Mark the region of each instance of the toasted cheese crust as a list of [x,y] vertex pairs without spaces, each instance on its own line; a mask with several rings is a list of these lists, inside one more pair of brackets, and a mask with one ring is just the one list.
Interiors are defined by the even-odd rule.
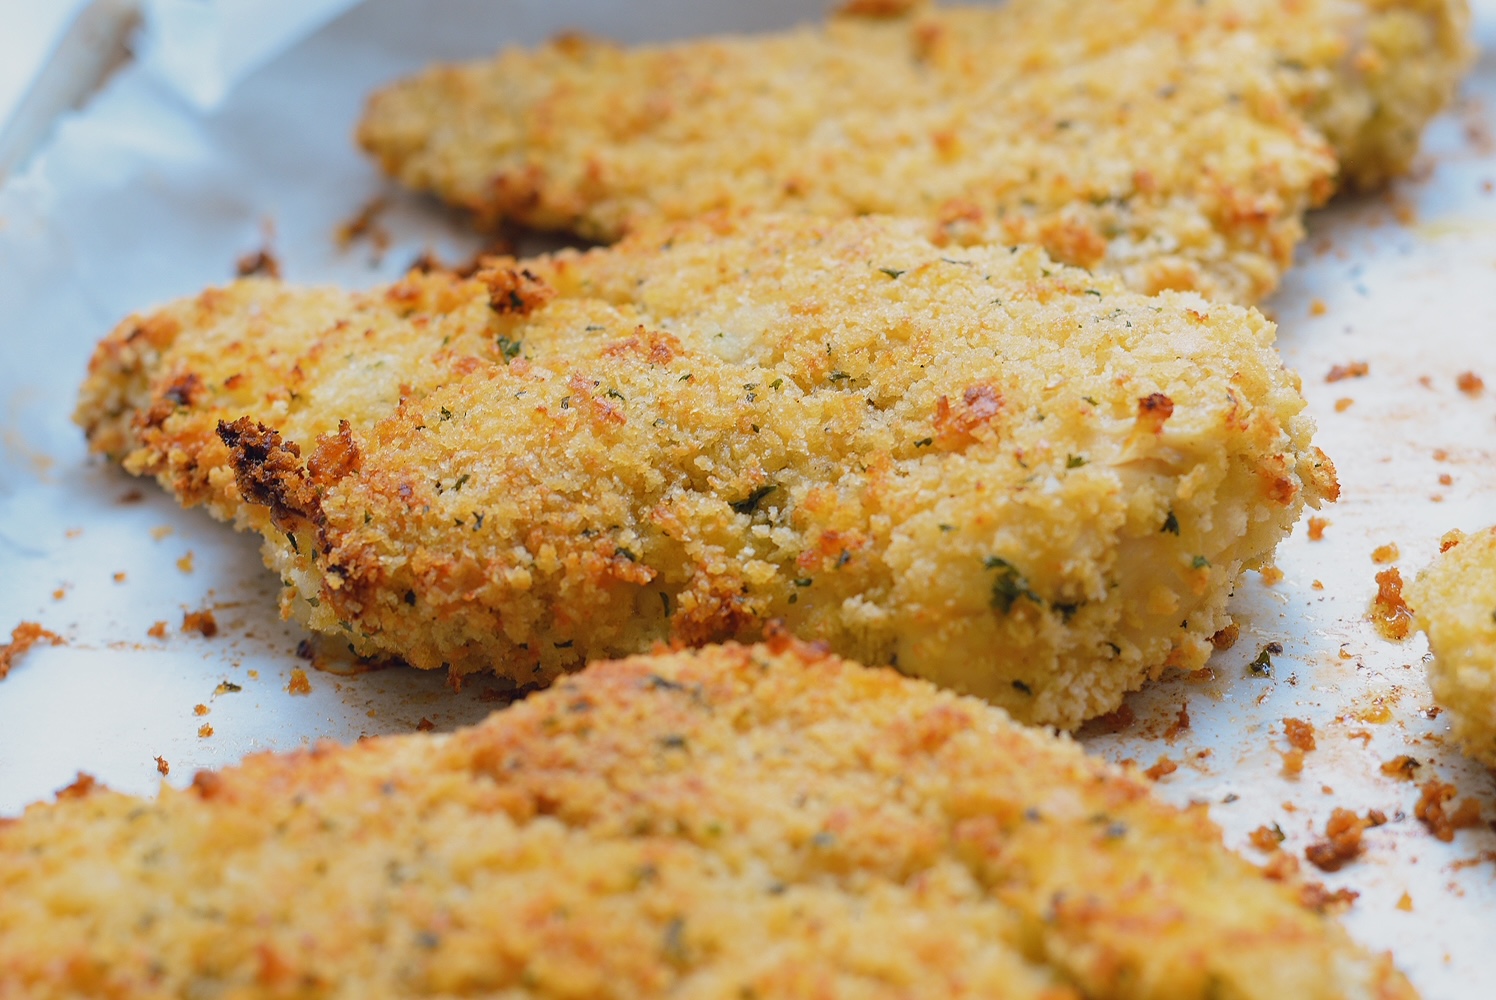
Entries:
[[645,220],[682,219],[733,206],[837,216],[881,213],[925,217],[935,238],[951,242],[1038,242],[1057,260],[1119,274],[1137,290],[1188,289],[1246,304],[1271,292],[1303,234],[1302,214],[1328,197],[1337,181],[1368,187],[1407,169],[1424,122],[1447,101],[1468,59],[1466,0],[1012,0],[994,8],[919,9],[899,18],[839,17],[825,25],[758,37],[727,37],[628,49],[571,35],[534,50],[507,50],[491,61],[434,68],[374,94],[358,133],[361,143],[401,182],[471,209],[486,223],[508,221],[610,241]]
[[1050,1000],[1391,999],[1415,996],[1388,958],[1362,952],[1332,920],[1301,907],[1296,885],[1275,882],[1225,848],[1202,806],[1181,811],[1157,802],[1140,776],[1087,757],[1070,741],[1014,724],[1002,711],[881,670],[868,670],[782,639],[761,647],[726,646],[598,664],[470,729],[259,756],[148,801],[80,785],[0,826],[0,997],[228,997],[799,998],[1011,997]]
[[1496,767],[1496,527],[1471,534],[1453,532],[1444,539],[1445,550],[1407,587],[1406,595],[1416,613],[1418,624],[1425,631],[1433,658],[1428,667],[1428,681],[1438,704],[1449,711],[1454,737],[1466,752],[1489,766]]
[[366,655],[396,655],[418,667],[497,671],[521,684],[543,684],[593,658],[643,651],[656,641],[754,640],[773,619],[838,651],[995,700],[1024,720],[1070,726],[1113,708],[1149,675],[1204,664],[1239,572],[1267,558],[1303,508],[1335,495],[1334,469],[1312,444],[1298,381],[1272,351],[1273,326],[1255,312],[1174,293],[1148,298],[1021,248],[942,249],[921,238],[919,222],[756,217],[691,223],[631,238],[616,248],[494,265],[472,280],[434,273],[362,294],[247,280],[123,323],[98,348],[77,414],[95,449],[265,538],[265,561],[285,579],[284,610]]

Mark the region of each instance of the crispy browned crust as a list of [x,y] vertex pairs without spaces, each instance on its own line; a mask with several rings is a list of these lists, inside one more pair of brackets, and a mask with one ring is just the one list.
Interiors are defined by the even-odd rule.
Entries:
[[0,997],[322,997],[857,998],[982,997],[1113,1000],[1402,1000],[1415,994],[1387,957],[1362,952],[1333,921],[1301,907],[1295,882],[1276,882],[1223,848],[1203,806],[1181,811],[1157,802],[1140,776],[1086,757],[1069,741],[1016,725],[993,707],[778,638],[765,647],[728,646],[600,664],[453,736],[417,735],[252,759],[147,802],[87,785],[0,828]]
[[1302,214],[1328,197],[1337,181],[1368,188],[1408,169],[1424,123],[1448,101],[1469,57],[1466,0],[1016,0],[988,9],[881,2],[849,4],[825,26],[757,37],[712,39],[629,49],[571,35],[534,50],[507,50],[489,62],[435,67],[374,94],[359,130],[360,141],[394,178],[472,210],[486,225],[509,221],[611,241],[638,224],[739,207],[835,216],[885,213],[923,217],[941,241],[1039,242],[1058,261],[1116,273],[1137,290],[1194,289],[1216,298],[1250,303],[1272,291],[1303,233]]
[[[266,539],[265,557],[286,583],[283,607],[312,628],[344,638],[362,655],[396,655],[419,667],[498,671],[522,684],[544,683],[592,658],[642,651],[657,641],[754,640],[771,619],[865,661],[887,664],[1002,703],[1022,719],[1068,726],[1116,707],[1125,692],[1167,668],[1203,665],[1238,574],[1268,556],[1304,506],[1335,496],[1334,468],[1312,445],[1296,377],[1280,368],[1271,327],[1258,313],[1172,294],[1150,299],[1017,247],[951,251],[924,240],[918,221],[787,218],[715,219],[634,237],[614,249],[492,265],[472,279],[429,273],[362,295],[249,280],[126,322],[99,347],[78,413],[94,448]],[[177,331],[143,357],[135,346],[145,328]]]

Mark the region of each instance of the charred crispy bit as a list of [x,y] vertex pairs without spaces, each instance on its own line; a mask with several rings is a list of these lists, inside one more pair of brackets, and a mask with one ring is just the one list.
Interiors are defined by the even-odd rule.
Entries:
[[572,34],[532,50],[508,49],[487,62],[438,66],[374,94],[359,129],[360,141],[397,180],[474,211],[482,224],[517,223],[611,242],[638,226],[735,208],[841,217],[878,213],[918,217],[949,243],[1038,243],[1059,261],[1119,275],[1137,290],[1188,289],[1244,304],[1271,292],[1303,234],[1302,215],[1341,185],[1372,187],[1408,169],[1424,122],[1447,102],[1469,58],[1466,0],[1014,0],[994,7],[935,7],[906,0],[852,0],[828,24],[757,37],[722,37],[630,49]]
[[[838,650],[995,700],[1025,720],[1069,727],[1118,707],[1125,693],[1166,669],[1200,668],[1229,622],[1224,603],[1243,569],[1263,565],[1303,508],[1334,496],[1334,468],[1314,446],[1297,381],[1272,350],[1273,326],[1252,311],[1180,294],[1139,295],[1111,280],[1056,265],[1035,248],[937,248],[914,220],[720,216],[633,235],[618,247],[491,265],[472,280],[431,272],[362,295],[249,280],[164,309],[160,320],[128,322],[102,344],[77,414],[97,448],[264,539],[265,560],[285,583],[283,610],[365,656],[397,656],[420,668],[496,671],[523,685],[544,684],[594,658],[648,650],[654,643],[757,639],[771,620]],[[152,434],[117,434],[120,398],[158,399],[157,383],[195,373],[199,388]],[[176,335],[147,362],[116,367],[117,341],[146,322],[171,322]]]
[[23,621],[11,630],[10,642],[0,646],[0,680],[5,679],[18,661],[26,652],[38,643],[45,642],[53,646],[62,645],[65,641],[62,637],[35,622]]
[[183,612],[182,632],[195,632],[209,639],[218,633],[218,626],[215,615],[208,608],[196,611]]
[[668,997],[1003,997],[1015,1000],[1357,1000],[1411,1000],[1415,993],[1387,956],[1366,953],[1337,924],[1304,906],[1309,887],[1284,871],[1275,880],[1224,848],[1204,809],[1176,809],[1155,799],[1145,781],[980,702],[778,638],[761,647],[730,646],[599,663],[465,731],[380,738],[282,755],[263,754],[150,801],[103,790],[31,808],[0,832],[0,972],[26,996],[341,996]]
[[1496,767],[1496,527],[1473,533],[1451,532],[1442,539],[1440,554],[1408,587],[1408,597],[1414,609],[1418,626],[1426,632],[1433,659],[1428,668],[1428,682],[1438,704],[1451,713],[1453,736],[1467,753],[1489,766]]
[[1417,771],[1422,765],[1420,761],[1408,755],[1401,755],[1381,764],[1382,773],[1401,780],[1412,781]]

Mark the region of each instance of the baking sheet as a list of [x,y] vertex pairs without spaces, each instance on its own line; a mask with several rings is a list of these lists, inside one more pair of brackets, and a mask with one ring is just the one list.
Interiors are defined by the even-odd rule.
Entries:
[[[27,619],[66,636],[66,646],[33,648],[0,686],[0,815],[12,815],[86,771],[120,790],[144,793],[261,750],[476,722],[500,702],[499,684],[474,678],[454,693],[439,674],[396,669],[354,674],[334,656],[318,671],[296,651],[306,634],[275,616],[276,579],[262,568],[256,544],[87,455],[69,413],[93,343],[124,315],[229,279],[240,256],[270,247],[290,280],[365,286],[395,277],[425,249],[455,261],[476,248],[456,217],[387,185],[353,147],[350,134],[367,90],[432,59],[482,55],[506,41],[532,42],[570,26],[629,41],[771,27],[819,16],[818,7],[784,0],[747,6],[658,0],[632,5],[444,0],[437,9],[419,0],[374,0],[353,10],[246,80],[212,113],[192,109],[149,73],[130,68],[60,130],[30,171],[0,191],[0,633]],[[1496,521],[1496,64],[1483,57],[1458,107],[1432,126],[1419,172],[1384,196],[1340,203],[1314,216],[1298,267],[1270,303],[1286,362],[1302,373],[1322,446],[1338,464],[1343,491],[1320,541],[1309,541],[1304,525],[1281,547],[1276,585],[1249,573],[1233,600],[1242,638],[1211,661],[1212,679],[1168,679],[1129,700],[1136,721],[1117,733],[1095,724],[1080,735],[1091,751],[1149,766],[1165,755],[1181,766],[1157,785],[1172,802],[1206,801],[1231,844],[1245,851],[1250,830],[1276,822],[1299,857],[1335,807],[1382,810],[1392,821],[1367,833],[1367,854],[1323,881],[1360,892],[1345,922],[1369,946],[1390,949],[1427,997],[1482,996],[1496,976],[1496,953],[1486,944],[1496,915],[1496,833],[1482,826],[1441,845],[1412,817],[1417,787],[1382,774],[1381,763],[1407,753],[1496,818],[1496,781],[1445,745],[1447,718],[1431,717],[1422,639],[1387,643],[1364,620],[1375,586],[1371,550],[1395,542],[1405,578],[1430,559],[1443,532]],[[1311,720],[1319,737],[1298,778],[1283,775],[1283,717]],[[378,219],[390,245],[362,239],[341,247],[335,233],[375,197],[389,199]],[[208,608],[220,627],[211,639],[181,630],[184,612]],[[1496,48],[1496,0],[1478,4],[1478,39]],[[1269,679],[1245,667],[1270,641],[1283,644]],[[1367,376],[1327,383],[1331,367],[1365,360]],[[1487,379],[1484,393],[1460,392],[1456,377],[1469,370]],[[296,668],[308,671],[311,693],[286,690]],[[1186,703],[1191,726],[1166,736]]]

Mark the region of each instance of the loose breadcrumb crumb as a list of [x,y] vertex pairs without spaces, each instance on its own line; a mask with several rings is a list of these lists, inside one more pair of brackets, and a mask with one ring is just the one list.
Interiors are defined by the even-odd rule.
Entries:
[[1232,622],[1212,635],[1211,642],[1214,649],[1222,651],[1232,648],[1239,639],[1240,627],[1237,623]]
[[170,771],[170,764],[164,757],[160,756],[155,757],[156,768],[160,775],[165,776],[169,775]]
[[1312,516],[1307,519],[1307,537],[1309,541],[1319,541],[1323,540],[1325,530],[1332,522],[1327,518],[1316,516]]
[[293,695],[307,695],[313,691],[307,673],[301,668],[293,668],[286,690]]
[[1326,383],[1332,383],[1351,378],[1360,378],[1369,375],[1369,363],[1365,361],[1355,361],[1343,365],[1339,364],[1333,365],[1325,378]]
[[38,622],[22,621],[11,630],[10,642],[0,647],[0,680],[5,679],[21,656],[38,643],[45,642],[53,646],[63,645],[65,641],[61,636],[43,627]]
[[1413,781],[1419,768],[1422,766],[1421,762],[1409,755],[1400,755],[1383,763],[1380,769],[1383,774],[1404,781]]
[[1415,815],[1435,838],[1443,842],[1452,842],[1456,830],[1478,826],[1481,820],[1480,804],[1476,798],[1468,796],[1451,812],[1445,810],[1446,804],[1452,802],[1457,793],[1456,786],[1433,778],[1420,787],[1420,797],[1415,805]]
[[1372,562],[1379,565],[1385,565],[1395,562],[1400,556],[1400,551],[1396,543],[1387,543],[1374,549],[1371,554]]
[[1363,830],[1385,824],[1386,816],[1378,810],[1370,810],[1364,818],[1347,809],[1336,808],[1327,822],[1325,830],[1325,839],[1310,845],[1305,850],[1305,858],[1321,870],[1332,873],[1364,852]]
[[176,561],[176,565],[179,570],[185,574],[191,574],[194,570],[194,553],[190,550]]
[[198,728],[197,734],[199,738],[208,738],[214,736],[214,730],[212,724],[204,724]]
[[181,629],[183,633],[195,632],[209,639],[218,633],[218,624],[212,611],[207,609],[184,612]]
[[1155,764],[1143,772],[1149,779],[1156,781],[1178,770],[1178,764],[1167,756],[1161,755]]
[[167,636],[168,622],[159,620],[154,622],[147,632],[148,636],[157,639],[163,639]]
[[1403,583],[1399,570],[1394,567],[1377,573],[1375,577],[1378,589],[1371,606],[1370,618],[1379,633],[1385,638],[1396,641],[1406,639],[1412,628],[1413,614],[1402,594]]
[[1462,392],[1473,397],[1478,396],[1483,392],[1485,384],[1482,378],[1471,370],[1458,374],[1456,381],[1457,388]]

